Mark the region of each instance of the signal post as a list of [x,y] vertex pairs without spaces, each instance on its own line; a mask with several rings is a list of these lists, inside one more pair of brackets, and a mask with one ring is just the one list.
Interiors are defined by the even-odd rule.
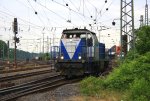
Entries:
[[17,45],[15,44],[19,43],[19,38],[17,38],[16,34],[18,34],[18,25],[17,18],[14,18],[13,26],[14,38],[14,45],[15,43],[14,48],[14,67],[17,68],[17,62],[16,51]]

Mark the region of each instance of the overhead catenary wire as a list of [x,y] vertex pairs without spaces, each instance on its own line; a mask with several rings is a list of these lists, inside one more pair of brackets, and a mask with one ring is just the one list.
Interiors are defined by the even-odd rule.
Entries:
[[[87,16],[86,16],[83,14],[79,12],[74,10],[75,9],[70,8],[72,12],[76,13],[77,14],[81,15],[81,16],[91,20],[91,18]],[[69,8],[62,4],[54,0],[51,1],[57,4],[66,8],[69,9]]]
[[14,17],[16,17],[20,20],[26,23],[29,23],[36,26],[40,27],[42,27],[31,22],[25,20],[19,17],[8,13],[0,10],[0,14],[1,13]]
[[100,13],[100,16],[103,9],[104,8],[106,3],[104,3],[100,9],[98,8],[88,0],[87,1],[88,3],[96,9],[98,10],[98,12],[97,16],[99,16]]
[[[50,21],[54,23],[61,26],[61,24],[57,22],[56,23],[56,19],[52,19],[50,20],[50,16],[49,18],[46,12],[47,9],[45,8],[46,6],[47,8],[46,3],[47,3],[46,0],[45,0],[45,4],[42,4],[44,5],[42,6],[38,4],[37,4],[35,0],[35,4],[37,5],[37,9],[38,7],[40,12],[41,9],[42,11],[40,14],[42,18],[46,18],[47,19],[46,23],[47,21],[47,26],[49,26],[49,28],[51,24]],[[43,6],[45,6],[44,8]],[[52,25],[51,28],[52,27],[53,27]],[[58,20],[57,19],[57,21],[58,21]]]
[[74,3],[70,0],[69,0],[77,11],[79,11],[79,10]]
[[29,4],[32,8],[34,12],[38,17],[41,23],[43,23],[44,27],[45,26],[44,22],[42,20],[39,15],[38,13],[37,15],[37,12],[32,5],[29,0],[27,0]]
[[101,15],[98,19],[101,20],[99,19],[103,17],[101,16],[104,16],[105,13],[109,11],[107,10],[109,10],[111,6],[116,0],[113,0],[108,6],[106,9]]
[[[53,13],[62,19],[66,22],[69,20],[64,17],[55,12],[51,10],[47,7],[46,7],[40,3],[37,3],[40,5],[45,8],[49,11]],[[68,23],[70,23],[75,26],[76,26],[74,23],[70,22]],[[72,10],[70,9],[69,9],[70,11]]]
[[[43,26],[32,25],[31,23],[31,28],[39,29],[42,30]],[[55,28],[66,28],[66,26],[53,26],[54,29]],[[103,22],[107,22],[111,20],[111,19],[107,20],[104,21],[100,22],[98,22],[102,24]],[[26,26],[27,26],[29,25],[19,23],[19,25]],[[49,31],[52,27],[47,27],[47,31],[49,28]],[[80,26],[84,26],[86,25],[81,25],[79,26],[75,26],[78,27],[79,29]],[[69,26],[67,27],[72,27],[73,29],[74,26]],[[86,27],[88,26],[87,24]],[[26,21],[25,20],[25,22],[26,22]],[[10,21],[10,23],[11,23],[11,22]],[[30,23],[30,22],[29,21],[29,23]]]
[[80,11],[81,5],[81,0],[80,0],[79,9],[78,7],[79,10],[77,11]]
[[62,19],[66,21],[68,20],[62,16],[51,10],[47,7],[43,5],[39,2],[36,2],[36,3],[45,8],[49,11],[56,15]]
[[[18,31],[21,32],[28,32],[28,31],[24,29],[29,29],[27,28],[28,26],[28,25],[20,23],[17,24],[20,26]],[[5,31],[9,30],[7,31],[13,30],[12,27],[12,22],[11,21],[7,21],[7,20],[4,22],[11,26],[7,27],[2,27],[4,26],[0,27],[1,30],[1,28],[6,30]],[[31,28],[35,30],[42,30],[42,27],[38,27],[34,26],[31,25]],[[3,20],[0,20],[1,21],[3,22]],[[11,28],[11,29],[10,30],[10,28]],[[23,29],[22,30],[22,28],[23,28]]]
[[[30,26],[35,29],[41,29],[41,26],[31,25]],[[20,22],[17,24],[20,26],[28,27],[30,25],[25,24],[23,24]],[[10,25],[10,27],[12,27],[12,22],[10,21],[6,21],[8,20],[4,21]],[[11,18],[10,20],[12,20]],[[2,21],[1,19],[0,21]],[[1,12],[0,11],[0,13],[1,13]]]
[[[64,27],[65,29],[65,26],[60,26],[61,28]],[[58,26],[51,26],[54,27],[60,27]],[[86,3],[83,5],[86,6]],[[39,2],[38,0],[37,2]],[[17,0],[17,1],[18,1],[19,0]],[[31,7],[30,6],[30,8],[31,8]],[[68,7],[67,6],[67,8],[68,8]],[[86,10],[87,10],[87,9],[86,8]],[[65,21],[68,19],[64,18],[67,19]],[[90,17],[90,19],[91,19],[91,18]],[[40,27],[41,27],[41,26],[40,25]]]
[[16,0],[16,1],[25,7],[30,8],[32,6],[27,5],[21,1],[20,0]]
[[[71,14],[71,12],[73,12],[78,15],[78,17],[83,21],[85,18],[82,17],[84,16],[78,13],[79,10],[76,11],[69,7],[71,6],[63,0],[63,2],[66,4],[64,5],[58,2],[52,0],[52,2],[53,2],[69,10]],[[81,7],[81,4],[80,5]],[[80,16],[79,17],[79,15],[80,15]]]
[[[60,28],[66,28],[63,26],[59,26],[61,27],[57,26]],[[40,26],[39,26],[37,27],[42,27]],[[55,26],[56,28],[58,27],[56,26]],[[29,23],[30,23],[30,22],[29,21]]]
[[[18,0],[15,1],[19,2],[22,6],[23,4],[26,8],[31,9],[34,9],[35,12],[35,9],[34,8],[30,8],[32,7],[30,5],[26,5],[22,2]],[[43,15],[44,18],[46,15],[47,19],[49,21],[47,21],[50,26],[50,24],[49,19],[46,13],[45,14],[45,10],[43,10],[43,12],[45,15],[45,16]],[[54,21],[52,22],[57,23],[59,25],[61,25],[53,20],[50,21]],[[28,26],[31,27],[31,25]],[[30,17],[28,18],[30,19]],[[30,22],[30,20],[28,21]],[[27,2],[28,2],[28,1],[27,0]],[[42,9],[43,9],[43,8],[42,7]],[[42,27],[42,26],[41,25],[41,27]]]
[[[33,9],[31,6],[26,4],[19,0],[16,0],[18,3],[22,5],[28,9],[28,17],[29,23],[30,21],[30,10],[29,9]],[[30,26],[32,26],[30,24],[28,25],[29,27],[28,32],[30,30]],[[27,2],[28,4],[28,1]]]
[[[77,8],[74,3],[70,0],[69,0],[76,10],[78,11],[81,10]],[[69,7],[70,14],[71,14],[71,10],[73,10]],[[83,21],[84,19],[79,16]],[[81,7],[81,3],[80,1],[80,5]],[[66,3],[65,0],[64,2]],[[78,13],[78,15],[79,15],[79,14]]]
[[[32,28],[38,29],[42,29],[43,27],[44,26],[40,26],[30,22],[19,17],[17,17],[18,19],[26,23],[29,23]],[[3,11],[0,11],[0,13],[7,15],[10,17],[11,16],[12,17],[16,17],[16,16]],[[53,28],[67,28],[64,26],[54,26],[52,27],[51,28],[55,27]],[[18,24],[21,25],[28,26],[30,25],[22,24],[19,22]],[[51,27],[48,27],[49,30],[50,28]],[[9,23],[12,24],[12,22]],[[11,24],[11,26],[12,26],[12,25]]]

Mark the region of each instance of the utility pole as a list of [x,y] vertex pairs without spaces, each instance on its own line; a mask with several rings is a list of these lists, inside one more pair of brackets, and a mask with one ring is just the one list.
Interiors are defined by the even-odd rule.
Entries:
[[[120,44],[121,48],[120,53],[121,59],[122,57],[122,52],[124,52],[123,45],[126,44],[128,44],[126,45],[130,48],[128,49],[134,49],[135,47],[135,42],[134,27],[134,7],[133,0],[121,0],[121,11],[120,15],[121,13],[120,18]],[[123,39],[123,35],[127,35],[128,42],[124,42]]]
[[40,40],[40,56],[41,54],[41,38]]
[[3,57],[2,55],[3,58],[1,59],[5,60],[5,52],[4,54],[5,50],[5,47],[4,49],[5,45],[3,42]]
[[145,11],[145,25],[148,26],[148,7],[147,0],[146,0]]
[[44,53],[44,32],[43,34],[43,55]]
[[8,48],[7,53],[8,63],[10,59],[9,53],[10,55],[9,48],[9,41],[7,41],[7,48]]
[[49,37],[47,35],[47,53],[49,53]]

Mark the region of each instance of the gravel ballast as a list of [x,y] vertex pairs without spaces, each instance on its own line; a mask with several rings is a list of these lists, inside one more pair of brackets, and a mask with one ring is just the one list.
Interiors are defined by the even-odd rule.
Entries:
[[21,97],[16,100],[17,101],[73,101],[71,100],[70,99],[70,98],[76,96],[80,96],[79,87],[79,83],[73,83],[75,84],[70,84],[64,85],[60,87],[53,90],[40,93],[36,93]]

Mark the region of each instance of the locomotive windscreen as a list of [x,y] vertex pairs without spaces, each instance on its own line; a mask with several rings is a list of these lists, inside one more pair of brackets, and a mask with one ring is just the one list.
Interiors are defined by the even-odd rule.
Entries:
[[68,38],[66,39],[71,38],[80,38],[86,35],[85,33],[63,33],[62,38]]
[[86,34],[92,33],[90,34],[96,34],[94,33],[93,33],[86,29],[75,29],[73,30],[64,30],[62,36],[62,38],[86,38]]

